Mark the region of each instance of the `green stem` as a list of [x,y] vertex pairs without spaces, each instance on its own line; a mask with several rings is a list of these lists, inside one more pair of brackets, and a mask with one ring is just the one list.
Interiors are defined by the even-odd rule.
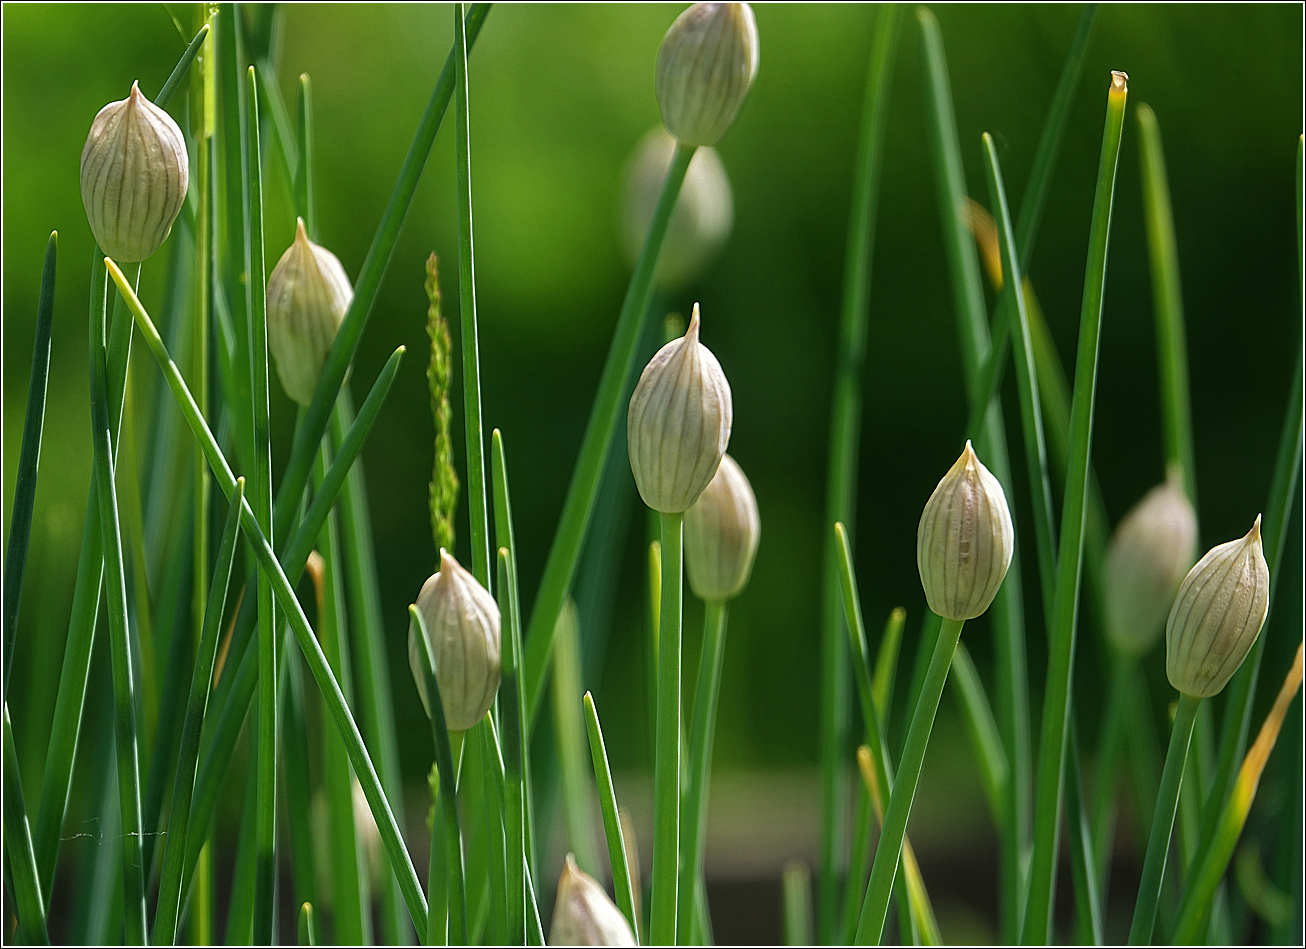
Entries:
[[943,690],[964,622],[944,618],[918,702],[913,712],[898,772],[893,784],[859,922],[855,944],[866,945],[879,942],[882,934],[911,809],[920,776],[926,750]]
[[[500,711],[502,749],[505,766],[505,846],[507,865],[507,942],[514,945],[525,945],[526,932],[525,885],[525,819],[521,746],[520,677],[520,640],[519,621],[515,604],[516,588],[510,551],[506,546],[500,546],[497,557],[498,601],[505,634],[501,638],[501,678],[498,696]],[[496,429],[492,436],[492,459],[496,516],[496,540],[503,537],[498,513],[506,508],[506,476],[502,504],[500,498],[500,474],[503,470],[501,440]]]
[[216,655],[239,526],[239,518],[245,483],[242,477],[237,483],[219,547],[212,582],[209,588],[200,641],[198,645],[183,727],[163,859],[163,865],[152,939],[156,945],[171,945],[175,942],[179,915],[182,881],[201,733],[209,699]]
[[1036,785],[1034,843],[1022,942],[1036,944],[1051,941],[1053,896],[1073,674],[1075,642],[1082,572],[1098,355],[1110,225],[1127,90],[1125,74],[1113,72],[1092,216],[1071,415],[1071,435],[1053,604],[1043,722],[1040,736]]
[[694,916],[696,880],[703,871],[703,845],[706,823],[706,804],[728,612],[727,601],[707,601],[705,605],[702,650],[698,671],[688,751],[689,772],[682,806],[683,818],[680,828],[680,866],[677,905],[677,944],[692,945],[691,927]]
[[[848,227],[838,354],[836,363],[827,472],[825,525],[841,522],[852,528],[856,503],[857,466],[860,444],[863,370],[868,329],[873,250],[881,176],[883,145],[898,7],[887,4],[879,16],[869,61],[859,145],[854,174],[854,204]],[[840,605],[837,549],[833,538],[827,538],[824,554],[822,616],[820,710],[821,822],[818,906],[819,939],[826,945],[834,941],[844,860],[845,814],[847,807],[848,661]]]
[[305,901],[301,906],[298,925],[299,945],[304,946],[314,946],[318,944],[318,936],[313,905]]
[[12,902],[17,918],[17,937],[30,944],[49,945],[45,903],[39,883],[19,770],[19,764],[8,706],[6,701],[3,706],[4,798],[3,809],[6,882],[12,896]]
[[783,872],[783,911],[786,946],[807,946],[812,944],[813,938],[810,871],[807,865],[801,862],[795,861],[786,865]]
[[635,907],[634,891],[625,840],[621,825],[613,781],[597,711],[591,694],[587,691],[584,696],[584,705],[591,752],[600,801],[617,905],[630,924],[638,942],[639,925]]
[[649,942],[655,945],[674,945],[676,936],[681,774],[681,656],[683,513],[661,513],[661,596],[658,651],[657,714],[655,745],[654,837]]
[[1201,699],[1183,693],[1179,699],[1152,822],[1129,938],[1129,945],[1145,945],[1150,943],[1155,923],[1156,913],[1189,745]]
[[522,697],[528,727],[522,738],[528,739],[539,709],[555,625],[571,585],[598,490],[607,455],[619,423],[625,416],[626,404],[622,396],[634,366],[653,287],[653,278],[671,216],[695,147],[678,145],[669,169],[622,306],[556,532],[549,551],[525,638]]

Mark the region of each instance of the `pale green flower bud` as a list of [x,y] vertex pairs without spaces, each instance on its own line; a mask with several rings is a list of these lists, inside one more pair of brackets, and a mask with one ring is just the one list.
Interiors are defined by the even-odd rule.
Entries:
[[732,599],[740,593],[748,582],[760,537],[760,519],[756,498],[746,476],[731,456],[727,453],[722,458],[716,474],[694,504],[685,514],[684,530],[685,562],[690,587],[699,598],[707,601]]
[[1106,627],[1108,638],[1114,648],[1129,656],[1141,656],[1150,651],[1162,632],[1176,591],[1194,558],[1197,538],[1196,515],[1177,476],[1172,475],[1162,484],[1150,490],[1119,524],[1108,547],[1104,564]]
[[558,883],[557,894],[548,940],[550,946],[636,946],[637,942],[628,921],[598,882],[578,868],[573,855],[568,854]]
[[170,115],[149,101],[134,82],[128,98],[105,105],[94,119],[80,159],[80,184],[82,198],[92,232],[102,252],[118,262],[141,262],[153,254],[166,239],[184,201],[189,179],[188,157],[182,132]]
[[325,248],[308,239],[303,220],[298,219],[294,242],[282,255],[267,281],[267,314],[268,342],[282,386],[291,399],[304,406],[311,404],[322,369],[353,296],[350,281],[338,258]]
[[1169,614],[1166,630],[1166,666],[1168,679],[1179,692],[1198,698],[1210,697],[1221,691],[1245,659],[1260,632],[1268,612],[1270,578],[1263,551],[1259,516],[1246,536],[1210,549],[1184,578]]
[[[500,681],[501,667],[500,613],[496,601],[475,578],[442,547],[440,569],[425,582],[416,601],[429,638],[447,727],[450,731],[466,731],[482,719],[492,704]],[[430,708],[422,667],[418,627],[410,622],[409,637],[409,658],[420,696],[429,716]]]
[[659,48],[656,77],[656,94],[664,125],[675,138],[685,145],[715,145],[728,129],[739,110],[759,69],[759,41],[754,15],[748,3],[696,3],[682,13],[670,27]]
[[641,496],[647,506],[662,513],[677,513],[687,511],[715,474],[729,441],[733,418],[730,387],[716,357],[699,342],[700,314],[696,303],[686,335],[663,346],[644,369],[630,401],[627,434],[630,463]]
[[1014,530],[1002,486],[980,461],[967,440],[964,451],[937,486],[925,506],[918,529],[917,548],[918,568],[928,605],[939,616],[954,620],[967,620],[980,616],[993,601],[1006,575],[1014,549]]
[[[733,197],[726,170],[714,148],[704,147],[697,149],[689,165],[670,219],[656,271],[658,285],[668,289],[682,286],[698,275],[725,243],[733,224]],[[662,126],[658,126],[644,136],[631,159],[626,172],[622,221],[623,242],[628,262],[633,265],[641,250],[676,149],[676,143]]]

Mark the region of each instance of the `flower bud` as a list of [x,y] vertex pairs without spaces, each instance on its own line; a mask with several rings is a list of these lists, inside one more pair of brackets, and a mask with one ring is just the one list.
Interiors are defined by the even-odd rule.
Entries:
[[105,105],[94,119],[80,159],[80,184],[82,198],[92,232],[102,252],[119,262],[141,262],[153,254],[166,239],[184,201],[189,179],[188,157],[182,132],[168,113],[149,102],[134,82],[128,98]]
[[1162,632],[1176,590],[1194,559],[1197,536],[1196,515],[1177,477],[1172,474],[1164,483],[1152,489],[1121,521],[1112,538],[1105,557],[1106,631],[1113,648],[1128,656],[1141,656],[1150,650]]
[[[500,636],[500,614],[495,599],[442,547],[440,570],[425,582],[416,602],[428,634],[447,727],[450,731],[465,731],[479,722],[491,706],[499,684],[501,669]],[[420,696],[429,716],[430,708],[423,672],[418,629],[414,622],[409,628],[409,658]]]
[[937,486],[925,506],[918,529],[917,548],[918,568],[928,605],[939,616],[954,620],[967,620],[980,616],[992,602],[1006,575],[1014,548],[1014,530],[1002,486],[979,460],[968,440],[964,451]]
[[597,881],[579,869],[572,854],[568,854],[558,885],[557,894],[548,941],[551,946],[636,946],[637,942],[628,921]]
[[760,519],[756,500],[746,475],[727,453],[722,458],[716,474],[694,504],[685,514],[684,537],[686,566],[690,587],[699,598],[707,601],[732,599],[742,591],[749,579],[760,536]]
[[1220,692],[1240,666],[1258,636],[1266,618],[1269,604],[1269,570],[1263,554],[1259,514],[1249,533],[1242,538],[1214,547],[1189,572],[1181,584],[1166,625],[1166,666],[1168,679],[1179,692],[1204,699]]
[[[726,171],[715,149],[704,147],[697,150],[690,162],[668,225],[656,272],[657,283],[663,288],[672,289],[683,285],[697,276],[725,242],[733,224],[733,197]],[[622,218],[622,236],[628,262],[633,265],[641,250],[677,145],[663,127],[657,126],[642,139],[627,167]]]
[[677,140],[686,145],[715,145],[726,132],[742,104],[757,73],[759,62],[759,43],[755,17],[748,3],[695,3],[677,18],[662,41],[657,58],[656,93],[664,125]]
[[267,281],[267,307],[268,343],[283,387],[292,400],[305,407],[311,403],[321,372],[353,295],[349,279],[337,256],[309,240],[302,220],[298,219],[294,242],[282,255]]
[[627,437],[631,467],[641,496],[647,506],[659,512],[676,513],[687,511],[714,476],[729,440],[733,419],[730,387],[716,357],[699,342],[700,314],[696,303],[686,335],[663,346],[644,369],[630,400]]

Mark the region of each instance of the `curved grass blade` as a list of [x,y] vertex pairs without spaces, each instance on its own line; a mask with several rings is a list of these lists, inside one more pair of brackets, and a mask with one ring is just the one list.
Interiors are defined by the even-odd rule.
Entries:
[[4,654],[4,693],[6,697],[10,677],[36,488],[50,360],[57,251],[57,232],[52,232],[47,243],[38,302],[32,365],[22,441],[15,485],[15,494],[4,566],[3,618]]
[[[380,836],[399,879],[412,918],[423,932],[426,927],[426,906],[408,853],[367,751],[338,684],[299,605],[292,588],[260,528],[248,501],[242,503],[242,527],[251,543],[261,571],[270,576],[274,597],[286,616],[308,666],[345,741],[352,764],[380,832]],[[162,371],[188,425],[202,447],[222,491],[229,496],[234,489],[235,477],[159,336],[156,328],[116,265],[108,262],[111,274]]]
[[206,23],[201,26],[155,98],[154,104],[160,108],[166,108],[175,93],[185,79],[191,65],[200,51],[210,31],[210,24]]
[[892,703],[893,689],[897,673],[898,661],[903,631],[905,626],[906,612],[903,607],[896,607],[890,614],[884,629],[874,668],[872,694],[877,713],[883,726],[887,729],[887,720]]
[[238,533],[241,503],[244,497],[245,480],[241,477],[237,482],[219,546],[204,616],[204,624],[197,651],[183,727],[164,853],[159,895],[154,921],[153,940],[156,945],[170,945],[175,942],[180,906],[183,865],[190,825],[191,806],[197,769],[200,738],[209,698],[219,637]]
[[620,821],[613,782],[600,723],[591,693],[586,691],[583,699],[591,753],[602,813],[617,905],[629,923],[638,940],[639,926],[627,849]]
[[1110,223],[1127,91],[1127,76],[1113,71],[1091,225],[1072,408],[1071,439],[1052,614],[1043,721],[1039,744],[1034,843],[1022,943],[1044,943],[1051,939],[1053,889],[1061,809],[1084,544],[1093,415]]
[[38,879],[19,770],[19,764],[7,702],[3,706],[4,779],[3,810],[5,852],[8,859],[5,864],[5,876],[18,922],[17,936],[30,944],[49,945],[45,903]]
[[[860,446],[863,367],[869,318],[872,262],[891,71],[899,10],[896,4],[881,9],[872,43],[853,187],[854,201],[848,229],[827,470],[825,524],[841,522],[852,526],[856,505],[857,464]],[[821,826],[818,886],[818,936],[824,944],[834,941],[840,894],[839,879],[843,871],[847,782],[848,693],[849,661],[842,626],[838,573],[838,552],[833,538],[827,538],[824,554],[821,640],[820,745],[821,775]]]

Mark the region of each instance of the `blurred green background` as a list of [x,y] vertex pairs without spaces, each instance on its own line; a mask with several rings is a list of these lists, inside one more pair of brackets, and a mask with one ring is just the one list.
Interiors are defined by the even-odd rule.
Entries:
[[[697,282],[658,301],[663,312],[703,305],[703,340],[720,358],[735,394],[732,452],[753,480],[764,530],[751,587],[732,607],[715,756],[717,770],[799,781],[795,855],[814,856],[820,554],[831,383],[852,175],[874,7],[758,5],[762,68],[740,116],[718,148],[734,189],[735,230]],[[1029,273],[1067,366],[1072,363],[1109,69],[1130,73],[1130,104],[1151,104],[1162,128],[1177,231],[1187,321],[1203,549],[1244,533],[1264,502],[1301,329],[1293,171],[1302,112],[1302,9],[1298,6],[1106,6],[1100,9]],[[659,119],[652,86],[656,50],[679,5],[502,6],[493,11],[471,57],[471,122],[484,420],[506,435],[526,604],[532,600],[628,277],[618,235],[623,167],[636,143]],[[57,228],[61,244],[50,393],[12,703],[31,802],[36,790],[63,644],[91,461],[85,320],[91,240],[79,199],[77,162],[92,116],[137,80],[155,95],[193,32],[190,6],[6,6],[4,13],[4,516],[12,506],[44,239]],[[908,608],[907,662],[925,606],[913,562],[919,508],[956,455],[967,416],[926,134],[919,30],[903,16],[893,73],[871,298],[856,549],[864,606],[873,635],[892,606]],[[292,5],[285,9],[279,73],[287,97],[301,71],[314,79],[320,237],[355,277],[452,37],[450,6]],[[426,502],[433,444],[425,372],[423,260],[433,250],[444,260],[443,291],[456,340],[456,217],[451,125],[440,134],[350,377],[360,399],[395,345],[409,347],[398,380],[364,454],[407,777],[416,786],[429,760],[429,741],[405,661],[406,607],[435,565]],[[986,204],[979,134],[994,134],[1015,211],[1080,8],[1073,5],[939,7],[970,193]],[[1093,459],[1113,522],[1163,476],[1152,301],[1139,182],[1138,134],[1131,107],[1120,161],[1104,318]],[[646,528],[623,461],[617,519],[626,520],[610,622],[590,622],[585,685],[595,691],[615,768],[636,773],[651,761],[643,616]],[[996,860],[970,757],[947,700],[921,788],[921,835],[927,882],[934,853],[944,866],[953,832],[983,861]],[[1262,691],[1276,690],[1300,636],[1300,587],[1282,584],[1270,626]],[[270,160],[266,228],[269,270],[294,233],[283,177]],[[1095,722],[1101,650],[1092,631],[1080,640],[1080,714]],[[281,465],[289,450],[293,408],[273,382],[274,447]],[[1040,625],[1030,619],[1030,671],[1036,711],[1044,670]],[[142,300],[159,303],[165,254],[143,266]],[[987,623],[969,624],[966,639],[987,678]],[[687,607],[686,669],[696,663],[700,609]],[[1158,696],[1167,695],[1160,654],[1148,666]],[[1300,576],[1300,544],[1292,542],[1283,569]],[[1029,504],[1015,463],[1018,524]],[[133,372],[158,377],[139,351]],[[463,499],[458,555],[467,543]],[[988,913],[982,887],[973,912]],[[1032,542],[1020,554],[1033,571]]]

